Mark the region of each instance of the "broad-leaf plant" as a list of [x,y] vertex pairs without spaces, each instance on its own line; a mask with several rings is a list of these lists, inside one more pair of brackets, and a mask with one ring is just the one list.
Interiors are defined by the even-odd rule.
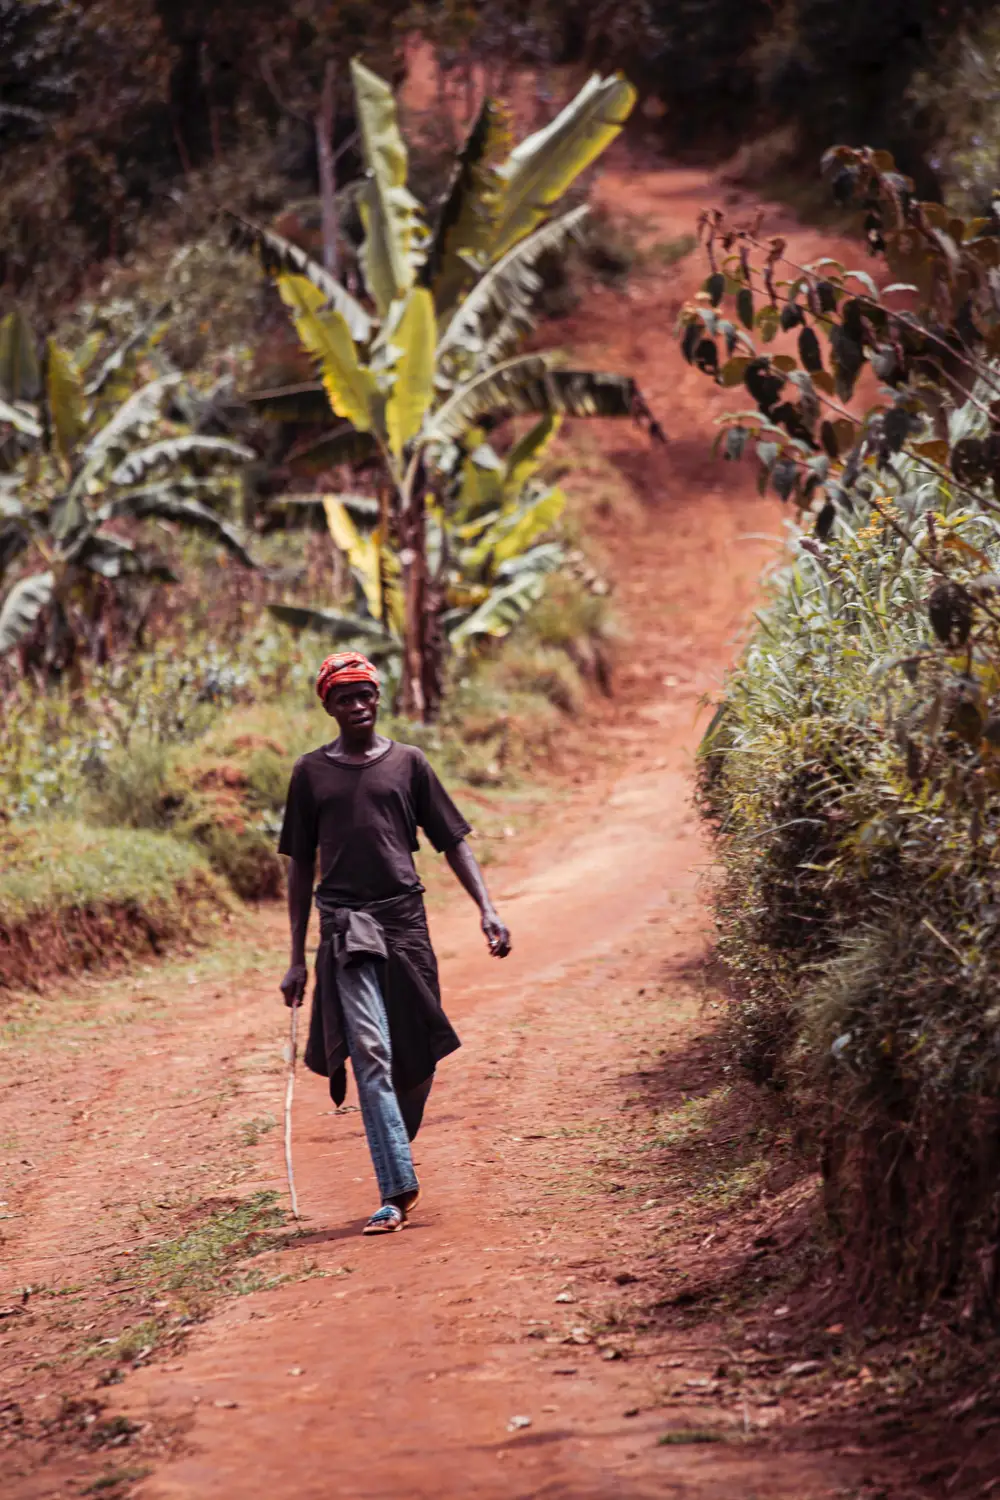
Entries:
[[[922,201],[886,151],[838,146],[826,154],[825,167],[840,203],[858,208],[876,275],[827,257],[803,265],[790,256],[785,237],[762,235],[760,223],[730,224],[720,211],[707,211],[699,223],[710,271],[699,295],[682,313],[679,331],[684,356],[722,388],[746,392],[752,404],[723,414],[717,443],[726,459],[755,456],[761,493],[770,485],[810,531],[799,542],[817,565],[809,571],[844,637],[891,616],[902,584],[917,593],[906,605],[921,622],[921,639],[902,655],[888,655],[872,667],[872,692],[887,673],[902,673],[913,689],[912,703],[895,725],[913,784],[927,783],[949,800],[1000,788],[1000,578],[990,554],[1000,530],[1000,239],[997,216],[963,219],[938,202]],[[894,565],[864,582],[871,594],[859,605],[853,551],[875,527],[895,549]],[[826,618],[817,625],[817,641],[833,627]]]
[[[495,100],[485,99],[462,148],[432,225],[407,186],[407,155],[390,86],[356,60],[351,69],[358,126],[366,174],[357,199],[365,232],[359,259],[365,288],[356,297],[294,244],[267,229],[234,218],[235,240],[255,250],[276,281],[304,346],[315,359],[330,408],[341,424],[319,443],[328,465],[376,459],[383,478],[382,504],[350,497],[315,497],[358,580],[367,620],[363,634],[371,649],[401,653],[401,709],[415,716],[430,717],[441,699],[444,643],[459,651],[482,636],[501,635],[538,597],[561,556],[557,543],[546,539],[564,506],[562,491],[539,480],[538,467],[563,415],[633,417],[661,436],[632,378],[563,367],[552,353],[519,352],[532,326],[541,256],[562,251],[583,226],[585,206],[556,212],[567,189],[617,135],[632,108],[636,92],[622,76],[593,77],[550,124],[512,148],[507,114]],[[334,612],[275,606],[292,623],[315,625],[343,639],[358,635],[358,620]],[[523,413],[538,420],[504,457],[492,448],[487,435],[500,421]]]
[[[203,403],[175,372],[138,382],[137,357],[155,341],[163,322],[155,320],[101,359],[99,337],[74,354],[50,338],[42,349],[24,315],[17,309],[0,322],[0,630],[0,657],[32,639],[35,658],[52,677],[74,666],[85,648],[99,655],[103,607],[110,591],[120,597],[138,584],[176,581],[159,554],[133,540],[137,522],[162,521],[205,535],[249,568],[254,563],[236,529],[212,508],[232,484],[217,470],[255,457],[251,450],[228,438],[196,431]],[[165,421],[168,406],[179,420]]]

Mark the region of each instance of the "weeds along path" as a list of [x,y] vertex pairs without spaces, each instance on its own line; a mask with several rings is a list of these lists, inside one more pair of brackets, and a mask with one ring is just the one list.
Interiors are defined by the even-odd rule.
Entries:
[[[150,1500],[364,1497],[760,1497],[802,1500],[856,1489],[858,1462],[835,1431],[811,1437],[794,1423],[794,1402],[731,1387],[717,1373],[729,1333],[721,1320],[688,1331],[658,1315],[728,1233],[733,1190],[704,1198],[710,1231],[671,1233],[688,1188],[659,1170],[663,1103],[705,1090],[708,919],[700,883],[708,854],[691,805],[690,768],[707,694],[733,658],[780,522],[774,504],[756,499],[749,474],[710,460],[711,418],[723,404],[678,355],[672,332],[679,303],[704,274],[695,257],[668,268],[656,248],[686,233],[717,187],[701,175],[638,165],[620,154],[598,187],[612,209],[635,215],[651,252],[627,293],[597,292],[566,325],[566,345],[599,366],[633,371],[673,441],[661,450],[620,426],[573,438],[581,511],[613,577],[626,636],[615,698],[568,736],[566,774],[520,806],[520,830],[489,874],[514,936],[515,954],[502,966],[487,960],[472,908],[456,889],[431,909],[446,999],[465,1046],[441,1067],[417,1155],[424,1201],[405,1234],[371,1242],[357,1234],[373,1200],[358,1113],[333,1115],[323,1081],[301,1074],[296,1101],[296,1168],[304,1228],[248,1264],[255,1269],[173,1353],[157,1347],[156,1302],[128,1316],[129,1252],[152,1235],[177,1235],[193,1205],[284,1185],[280,1133],[265,1122],[280,1112],[284,1012],[275,998],[287,946],[281,912],[267,910],[210,955],[69,997],[63,1034],[56,1035],[53,1008],[11,1041],[0,1135],[11,1150],[2,1290],[27,1283],[48,1288],[0,1325],[5,1382],[20,1362],[19,1409],[31,1430],[5,1460],[5,1497],[75,1494],[83,1476]],[[126,1335],[128,1378],[95,1392],[93,1368],[78,1351]],[[94,1428],[132,1441],[98,1448],[82,1424],[76,1449],[55,1445],[90,1400],[105,1403]],[[814,236],[798,235],[803,256],[820,252]]]

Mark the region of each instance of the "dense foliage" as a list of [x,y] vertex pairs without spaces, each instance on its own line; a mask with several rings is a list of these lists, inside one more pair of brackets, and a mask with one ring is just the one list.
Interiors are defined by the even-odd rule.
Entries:
[[81,655],[101,660],[136,637],[151,601],[135,593],[177,578],[161,556],[122,535],[122,524],[159,521],[202,533],[250,568],[253,561],[233,527],[212,506],[225,505],[231,486],[215,472],[219,463],[247,462],[254,451],[212,430],[218,389],[205,395],[170,368],[154,374],[144,362],[156,333],[141,326],[124,344],[110,347],[100,333],[72,353],[51,338],[42,350],[28,321],[16,309],[0,323],[0,659],[18,648],[24,672],[33,668],[51,679],[78,667]]
[[[235,218],[237,240],[255,247],[277,283],[321,380],[314,389],[324,394],[341,425],[319,440],[328,463],[370,461],[375,467],[376,497],[317,497],[360,586],[360,616],[279,606],[282,617],[344,639],[359,637],[370,651],[401,658],[402,711],[428,720],[440,709],[446,645],[460,650],[478,639],[502,636],[541,595],[547,575],[563,562],[563,551],[548,534],[565,502],[560,489],[537,480],[541,459],[561,417],[630,417],[662,436],[629,376],[563,368],[551,354],[518,352],[533,325],[541,259],[562,251],[587,214],[585,204],[553,217],[569,187],[618,133],[634,104],[634,90],[622,76],[593,77],[550,123],[512,148],[506,110],[489,96],[482,103],[430,226],[408,186],[408,155],[390,86],[356,60],[350,64],[366,179],[356,198],[365,235],[357,248],[358,295],[275,232]],[[487,440],[489,432],[515,415],[532,415],[537,421],[501,458]],[[280,404],[314,394],[308,385],[270,394]]]
[[474,106],[484,77],[500,95],[513,68],[538,69],[540,92],[565,90],[558,69],[622,67],[648,97],[663,101],[665,139],[675,149],[727,151],[784,126],[790,127],[792,163],[805,173],[828,141],[878,139],[922,182],[947,184],[986,207],[998,138],[990,58],[998,8],[991,0],[901,1],[847,10],[829,0],[672,0],[633,0],[581,9],[551,0],[529,6],[518,0],[301,0],[283,8],[248,0],[236,7],[213,0],[99,0],[81,7],[56,0],[0,0],[0,280],[42,311],[85,288],[102,259],[128,257],[156,222],[186,213],[189,229],[202,231],[220,197],[251,214],[268,214],[292,200],[308,201],[314,218],[323,144],[315,119],[332,69],[327,138],[339,153],[338,181],[357,176],[347,63],[355,55],[397,82],[406,70],[408,39],[420,35],[436,49],[442,94]]
[[[836,265],[787,266],[781,241],[758,245],[752,228],[730,234],[715,215],[704,220],[712,268],[699,307],[688,310],[682,334],[689,357],[720,384],[745,388],[757,407],[722,418],[725,456],[755,452],[761,481],[795,506],[796,558],[783,576],[702,747],[702,792],[718,829],[724,876],[719,902],[721,945],[735,975],[734,1027],[739,1058],[755,1077],[787,1091],[810,1125],[822,1161],[832,1222],[856,1261],[861,1284],[927,1300],[961,1293],[968,1317],[998,1306],[1000,1034],[996,1004],[1000,826],[1000,519],[996,491],[997,402],[995,273],[1000,245],[983,222],[965,223],[920,200],[882,153],[833,152],[834,177],[862,198],[871,243],[895,282],[881,291],[867,273]],[[856,385],[865,394],[863,415],[851,404]]]
[[[5,187],[0,229],[6,284],[16,291],[34,282],[42,268],[50,291],[72,294],[85,284],[95,260],[128,254],[147,215],[164,213],[194,172],[252,148],[258,157],[257,183],[279,171],[289,191],[307,191],[316,178],[315,138],[299,113],[318,90],[326,61],[337,56],[345,71],[349,56],[362,51],[390,69],[398,55],[397,22],[408,8],[398,0],[300,1],[280,9],[251,0],[238,6],[182,0],[100,0],[82,7],[55,0],[6,0],[0,7],[0,69],[0,171]],[[337,127],[338,139],[351,132],[349,115]]]

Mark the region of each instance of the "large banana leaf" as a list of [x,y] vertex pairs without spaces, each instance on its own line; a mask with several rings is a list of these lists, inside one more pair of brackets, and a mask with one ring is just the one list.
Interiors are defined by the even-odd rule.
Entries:
[[42,434],[42,426],[35,418],[28,413],[0,398],[0,423],[7,423],[26,436],[36,439],[40,438]]
[[48,342],[47,369],[47,395],[53,442],[60,458],[68,465],[86,428],[86,398],[82,378],[71,356],[50,338]]
[[161,561],[147,558],[135,547],[120,538],[105,534],[87,534],[68,560],[110,581],[125,576],[139,577],[156,582],[175,583],[179,581],[177,575]]
[[[279,422],[312,424],[327,421],[331,412],[329,402],[321,380],[295,383],[285,386],[248,392],[243,399],[258,409],[262,417]],[[347,431],[354,432],[353,428],[347,427]]]
[[432,289],[440,324],[444,327],[463,293],[475,279],[477,268],[488,264],[500,201],[500,182],[491,163],[509,146],[510,129],[508,112],[493,99],[485,97],[461,150],[449,186],[439,210],[425,264],[421,272],[421,282]]
[[566,505],[566,494],[556,485],[514,509],[499,517],[481,537],[475,545],[462,554],[463,567],[475,574],[486,566],[493,573],[501,565],[526,552],[539,537],[556,524]]
[[[166,331],[167,321],[172,310],[172,302],[166,301],[136,327],[111,353],[102,363],[97,372],[86,384],[87,397],[93,397],[103,392],[110,381],[124,369],[133,354],[155,342]],[[82,369],[87,369],[87,360],[77,361]]]
[[382,621],[384,616],[380,551],[380,538],[377,531],[366,535],[361,533],[343,501],[337,496],[330,495],[322,497],[331,536],[335,544],[344,554],[363,591],[370,615],[374,620]]
[[[455,520],[460,523],[472,523],[475,529],[481,529],[483,513],[498,510],[502,494],[504,478],[504,464],[487,444],[483,444],[473,450],[462,463],[461,480],[454,511]],[[463,531],[463,524],[457,527],[459,536]]]
[[[362,590],[369,614],[384,629],[395,635],[401,634],[403,625],[404,605],[399,558],[386,546],[379,526],[364,533],[354,519],[358,504],[364,504],[364,497],[346,496],[328,496],[323,498],[329,530],[334,541],[347,556],[353,574]],[[357,517],[364,525],[370,521],[370,514],[364,514]]]
[[343,317],[355,342],[362,345],[367,344],[371,336],[373,324],[368,311],[326,269],[297,245],[278,234],[227,210],[227,216],[230,222],[230,240],[237,248],[253,250],[266,273],[274,277],[289,275],[304,277],[322,293],[322,305],[330,305]]
[[492,590],[485,600],[450,632],[449,638],[453,648],[460,650],[482,637],[503,638],[541,597],[545,588],[545,575],[541,572],[527,572]]
[[25,513],[25,504],[19,494],[25,475],[16,474],[0,474],[0,517],[7,518],[22,517]]
[[475,355],[482,352],[501,324],[505,325],[503,343],[507,344],[532,328],[532,305],[543,284],[533,265],[547,252],[561,250],[569,238],[578,232],[589,211],[585,204],[540,228],[512,248],[484,275],[455,312],[438,345],[438,360],[457,350],[465,349]]
[[12,564],[28,547],[28,532],[25,524],[16,519],[10,519],[0,526],[0,580]]
[[388,84],[354,58],[350,64],[357,118],[368,179],[359,198],[359,207],[366,234],[360,257],[366,284],[383,319],[392,303],[403,298],[414,283],[417,265],[421,262],[426,232],[419,218],[420,205],[407,188],[407,150],[398,127],[395,100]]
[[253,460],[256,456],[253,450],[230,439],[192,434],[183,435],[161,440],[134,451],[121,461],[111,474],[111,482],[117,485],[137,484],[153,469],[163,463],[175,463],[194,454],[201,456],[226,457],[247,462]]
[[585,170],[618,134],[634,105],[637,91],[620,73],[603,79],[595,74],[551,123],[519,144],[498,171],[504,190],[494,252],[495,256],[503,255],[546,217],[549,211],[577,177]]
[[21,579],[10,590],[0,608],[0,655],[7,653],[30,632],[43,609],[51,603],[55,588],[55,580],[53,572],[45,572]]
[[84,451],[88,464],[88,477],[96,462],[103,459],[114,449],[120,446],[125,438],[135,427],[153,422],[158,415],[166,393],[180,383],[182,376],[177,372],[150,381],[131,395],[117,410],[108,422],[103,425],[91,440]]
[[398,323],[391,336],[391,345],[398,355],[393,369],[392,389],[385,407],[385,419],[391,451],[399,458],[407,445],[420,430],[434,394],[436,323],[432,293],[424,287],[414,287],[410,292]]
[[506,456],[503,489],[505,498],[516,499],[530,479],[536,474],[550,445],[557,435],[563,420],[561,413],[551,413],[545,415],[518,440],[514,443]]
[[36,401],[42,393],[41,366],[34,332],[24,312],[18,306],[0,321],[0,394],[9,402]]
[[302,466],[314,472],[341,464],[348,464],[356,468],[371,461],[378,453],[377,441],[372,433],[359,432],[347,423],[316,438],[307,439],[293,447],[286,456],[288,466]]
[[399,556],[391,547],[384,545],[380,533],[376,532],[376,537],[379,541],[379,556],[381,572],[381,594],[383,602],[383,625],[393,635],[401,638],[404,632],[405,610],[405,599],[402,584],[402,570]]
[[554,369],[544,355],[522,355],[477,375],[461,387],[435,412],[428,425],[428,438],[458,440],[468,428],[489,415],[496,417],[518,413],[565,414],[580,417],[630,417],[645,424],[653,437],[664,436],[652,417],[633,378],[607,373]]
[[377,386],[375,376],[367,366],[361,364],[347,322],[335,309],[325,307],[322,293],[303,277],[286,275],[280,278],[278,284],[282,298],[291,311],[302,342],[318,361],[325,390],[335,413],[349,421],[359,432],[372,431]]
[[559,542],[545,542],[532,547],[528,551],[504,561],[496,570],[496,580],[497,584],[511,581],[530,573],[544,575],[554,572],[564,563],[566,555],[565,547]]
[[235,530],[207,507],[195,500],[179,499],[171,495],[169,485],[160,489],[156,487],[117,498],[101,509],[101,519],[129,517],[139,520],[150,519],[161,519],[201,533],[222,546],[248,568],[256,568],[256,563]]
[[268,610],[274,617],[295,628],[312,630],[343,644],[354,643],[362,647],[367,655],[377,661],[396,655],[401,649],[401,641],[372,621],[330,610],[320,610],[285,604],[268,604]]
[[[272,530],[283,524],[290,529],[305,526],[324,531],[329,530],[324,496],[319,494],[287,494],[268,500],[266,513],[268,524],[264,529]],[[378,523],[380,512],[379,502],[376,498],[362,495],[342,494],[337,497],[357,526],[370,529]]]

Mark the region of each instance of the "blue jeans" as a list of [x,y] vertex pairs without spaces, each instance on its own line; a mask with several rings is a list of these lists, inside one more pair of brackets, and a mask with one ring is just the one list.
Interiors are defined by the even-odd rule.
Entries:
[[385,1007],[375,961],[364,961],[338,969],[337,982],[347,1044],[357,1087],[361,1112],[382,1202],[417,1189],[418,1184],[414,1170],[407,1128],[392,1080],[390,1035]]

